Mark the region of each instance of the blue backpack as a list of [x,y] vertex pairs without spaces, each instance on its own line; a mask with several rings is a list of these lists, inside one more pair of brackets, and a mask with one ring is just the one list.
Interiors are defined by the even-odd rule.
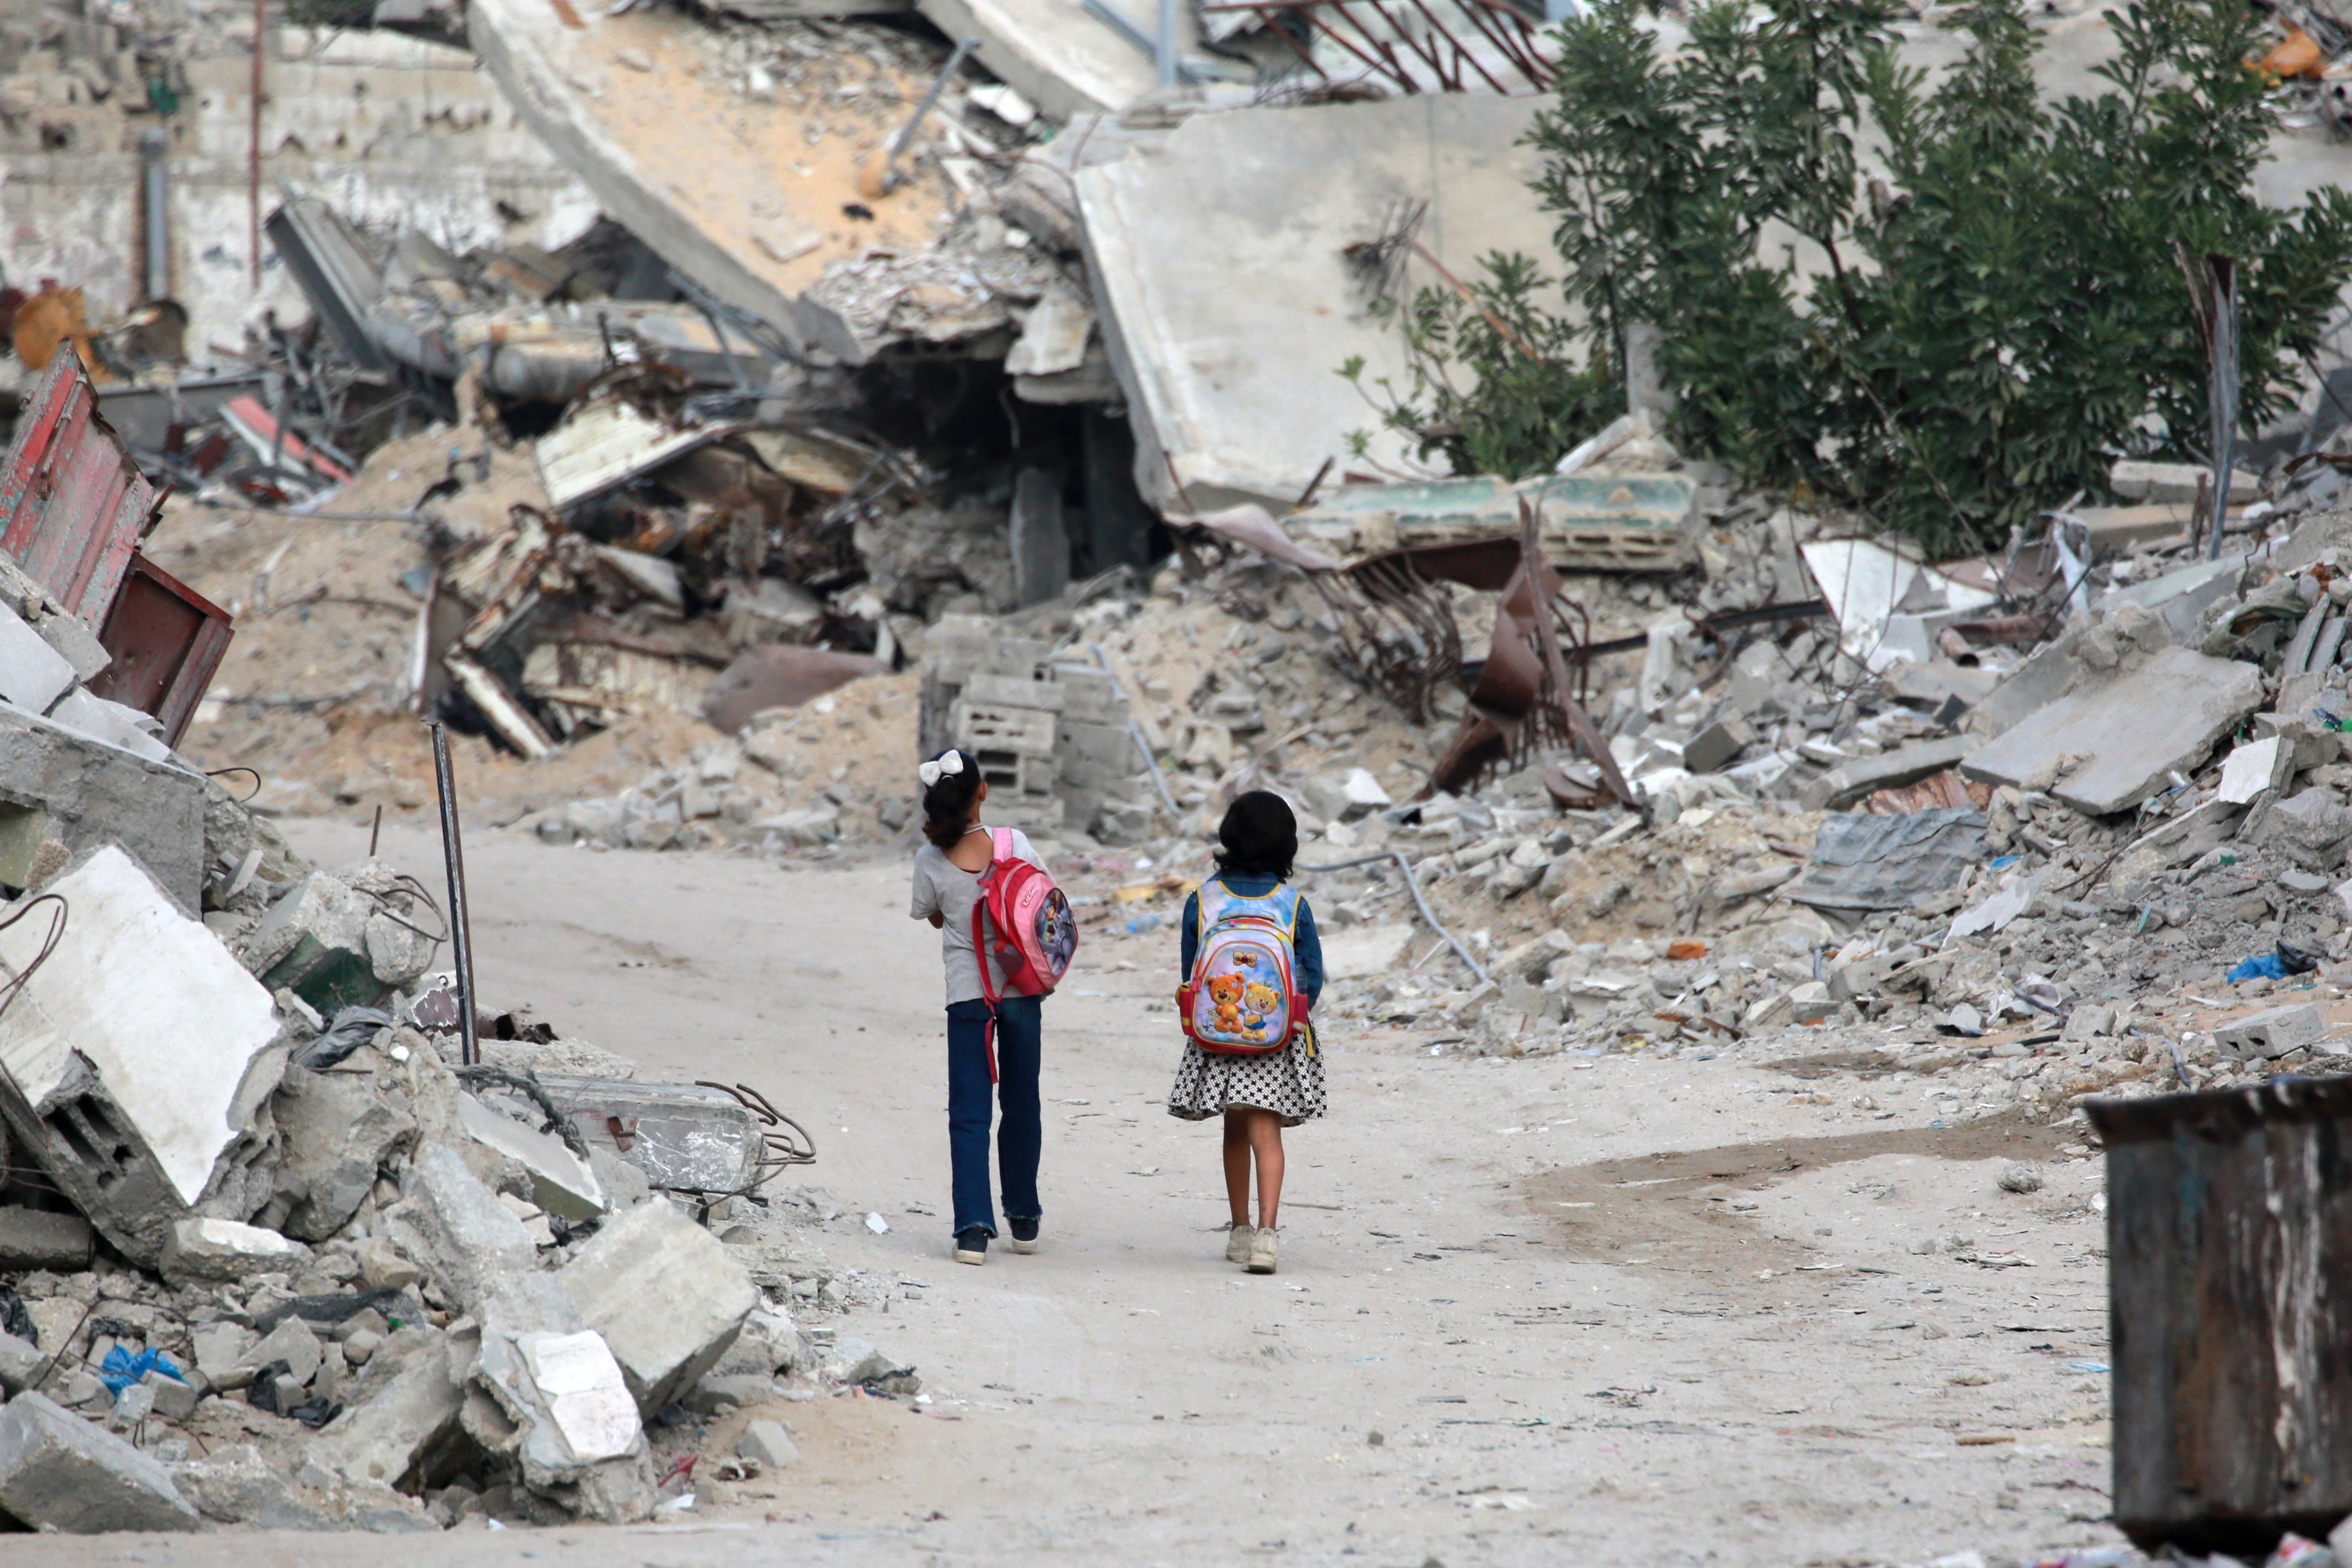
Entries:
[[1282,1050],[1307,1027],[1307,1000],[1295,986],[1295,935],[1300,901],[1299,891],[1286,882],[1259,897],[1241,897],[1213,879],[1199,888],[1199,943],[1192,973],[1179,988],[1178,1007],[1185,1033],[1206,1052],[1253,1056]]

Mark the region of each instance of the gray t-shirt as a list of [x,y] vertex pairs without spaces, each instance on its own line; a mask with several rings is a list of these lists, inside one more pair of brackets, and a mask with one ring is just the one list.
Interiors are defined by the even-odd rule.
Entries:
[[[926,921],[935,912],[944,916],[941,936],[947,1004],[985,998],[973,941],[973,909],[979,899],[979,874],[958,868],[940,847],[926,843],[916,854],[913,869],[910,917]],[[1045,865],[1023,832],[1012,831],[1013,855],[1043,869]],[[1000,997],[1003,993],[1004,969],[992,955],[990,979]]]

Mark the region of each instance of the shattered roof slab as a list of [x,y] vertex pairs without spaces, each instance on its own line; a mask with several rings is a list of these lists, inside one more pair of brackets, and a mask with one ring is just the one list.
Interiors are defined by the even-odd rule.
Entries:
[[[1137,139],[1124,155],[1081,169],[1076,179],[1097,309],[1138,434],[1137,481],[1149,499],[1194,511],[1250,500],[1285,509],[1304,491],[1325,458],[1346,456],[1349,432],[1370,429],[1370,458],[1395,472],[1425,470],[1338,371],[1352,356],[1363,357],[1367,384],[1385,375],[1402,384],[1407,371],[1398,331],[1374,319],[1344,248],[1376,237],[1407,203],[1428,203],[1417,237],[1458,277],[1475,277],[1478,258],[1496,250],[1550,256],[1549,221],[1526,193],[1538,159],[1517,142],[1540,104],[1535,100],[1449,93],[1319,107],[1250,109],[1195,114],[1161,137]],[[1415,286],[1434,280],[1416,263]]]
[[468,37],[521,116],[595,195],[608,214],[710,295],[798,337],[795,305],[832,265],[877,252],[919,253],[930,248],[948,210],[944,181],[921,178],[871,204],[871,220],[851,217],[862,161],[898,124],[927,83],[881,64],[872,51],[845,50],[835,58],[855,93],[812,86],[809,102],[764,102],[738,90],[711,55],[719,37],[677,14],[646,9],[609,16],[605,7],[558,0],[476,0],[468,8]]

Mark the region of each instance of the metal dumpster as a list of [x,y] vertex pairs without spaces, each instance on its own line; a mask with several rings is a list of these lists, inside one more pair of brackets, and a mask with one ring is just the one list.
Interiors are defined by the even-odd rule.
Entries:
[[2285,1079],[2257,1088],[2086,1103],[2086,1113],[2106,1144],[2113,1405],[2113,1504],[2116,1525],[2145,1549],[2165,1542],[2261,1559],[2286,1529],[2321,1539],[2352,1510],[2352,1081]]

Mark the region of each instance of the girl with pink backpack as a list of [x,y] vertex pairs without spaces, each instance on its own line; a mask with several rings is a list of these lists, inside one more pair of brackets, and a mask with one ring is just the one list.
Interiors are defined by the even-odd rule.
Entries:
[[988,1242],[997,1235],[988,1168],[992,1085],[1003,1112],[997,1138],[998,1173],[1013,1249],[1023,1255],[1036,1251],[1042,1215],[1036,1183],[1043,1135],[1039,1088],[1042,1002],[1067,970],[1078,940],[1074,915],[1025,836],[1015,829],[985,827],[980,817],[989,789],[971,753],[950,749],[919,766],[926,844],[915,856],[910,916],[941,930],[947,999],[954,1256],[961,1264],[984,1264]]

